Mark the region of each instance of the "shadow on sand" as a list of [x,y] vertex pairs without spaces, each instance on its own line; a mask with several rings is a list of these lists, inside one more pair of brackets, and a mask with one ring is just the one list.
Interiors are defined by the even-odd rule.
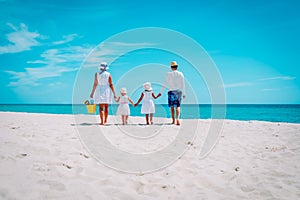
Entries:
[[81,123],[79,124],[69,124],[72,126],[96,126],[94,125],[99,126],[158,126],[171,125],[175,125],[171,123],[158,123],[150,124],[134,123],[124,125],[120,123],[118,123],[112,124],[108,123],[104,125],[100,125],[99,123]]

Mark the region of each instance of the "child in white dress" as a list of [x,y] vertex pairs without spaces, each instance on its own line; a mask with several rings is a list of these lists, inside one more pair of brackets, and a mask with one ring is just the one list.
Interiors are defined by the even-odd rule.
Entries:
[[119,106],[117,111],[117,115],[121,115],[122,117],[122,123],[123,125],[127,124],[128,117],[130,114],[130,109],[128,103],[129,101],[134,107],[134,104],[132,100],[127,96],[127,92],[126,88],[123,88],[120,90],[121,96],[116,99],[116,102],[119,102]]
[[[152,90],[151,83],[147,82],[143,84],[144,90],[141,95],[138,101],[135,105],[136,106],[143,100],[141,111],[142,114],[145,114],[146,118],[146,124],[152,124],[153,124],[153,113],[155,113],[155,106],[153,101],[153,97],[155,99],[162,95],[159,93],[156,97],[154,94]],[[149,123],[149,114],[150,116],[150,123]]]

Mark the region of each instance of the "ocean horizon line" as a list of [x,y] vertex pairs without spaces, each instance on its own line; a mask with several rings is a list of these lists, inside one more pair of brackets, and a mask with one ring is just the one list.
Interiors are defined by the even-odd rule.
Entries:
[[[181,109],[181,118],[184,119],[210,119],[208,118],[218,119],[222,118],[236,120],[255,120],[262,121],[281,122],[300,123],[300,104],[182,104]],[[0,111],[7,112],[21,112],[38,113],[61,114],[89,114],[85,104],[0,104]],[[170,109],[167,104],[156,104],[155,109],[156,107],[155,117],[170,117]],[[131,109],[131,116],[145,116],[140,112],[141,108],[141,104],[134,108],[132,105],[129,105]],[[119,104],[112,104],[109,108],[110,115],[114,115],[117,111]],[[95,114],[99,114],[98,105]]]
[[[300,105],[300,103],[237,103],[219,104],[220,103],[216,104],[202,103],[196,104],[186,103],[182,103],[182,105],[247,105],[245,106],[250,105]],[[74,104],[72,103],[0,103],[0,105],[86,105],[83,103]],[[160,103],[155,103],[155,105],[168,105],[167,103],[159,104]],[[109,105],[120,105],[117,103],[113,103]]]

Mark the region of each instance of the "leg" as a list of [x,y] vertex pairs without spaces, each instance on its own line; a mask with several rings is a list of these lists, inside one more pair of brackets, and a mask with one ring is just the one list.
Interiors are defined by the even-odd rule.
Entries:
[[174,111],[174,107],[171,107],[171,112],[172,120],[172,124],[175,124],[175,120]]
[[149,124],[149,114],[146,114],[146,124]]
[[125,117],[126,116],[122,115],[122,124],[125,125]]
[[169,91],[168,94],[168,105],[170,108],[171,115],[172,119],[172,124],[175,124],[174,109],[174,95],[172,91]]
[[108,104],[104,104],[104,123],[107,123],[108,113]]
[[104,112],[103,108],[104,110],[104,105],[103,104],[99,104],[99,109],[100,121],[100,125],[103,125],[104,124],[103,120],[104,116]]
[[153,113],[150,113],[150,124],[153,124]]
[[125,124],[128,124],[128,115],[125,115]]
[[179,125],[180,125],[179,116],[180,118],[180,107],[176,107],[176,124]]

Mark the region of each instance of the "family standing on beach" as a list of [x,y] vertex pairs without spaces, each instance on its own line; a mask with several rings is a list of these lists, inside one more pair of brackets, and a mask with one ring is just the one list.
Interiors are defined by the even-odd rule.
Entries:
[[185,90],[184,77],[183,73],[177,70],[178,66],[175,60],[170,63],[171,71],[167,73],[163,86],[160,92],[156,95],[154,94],[150,81],[143,84],[144,91],[141,94],[139,100],[135,104],[127,95],[127,91],[125,87],[120,90],[120,95],[121,96],[117,97],[113,84],[111,74],[107,70],[109,69],[107,63],[103,62],[101,63],[99,68],[99,72],[95,73],[94,82],[92,90],[90,97],[95,99],[95,104],[99,104],[100,125],[104,125],[107,121],[108,115],[108,108],[111,103],[113,97],[119,104],[117,115],[122,115],[122,124],[127,124],[128,118],[130,114],[130,109],[128,104],[131,103],[135,107],[142,101],[141,113],[145,114],[146,120],[146,124],[153,124],[153,115],[155,112],[155,107],[153,99],[156,99],[161,96],[165,89],[168,88],[168,105],[170,108],[172,119],[172,124],[180,125],[180,107],[182,98],[185,98]]

